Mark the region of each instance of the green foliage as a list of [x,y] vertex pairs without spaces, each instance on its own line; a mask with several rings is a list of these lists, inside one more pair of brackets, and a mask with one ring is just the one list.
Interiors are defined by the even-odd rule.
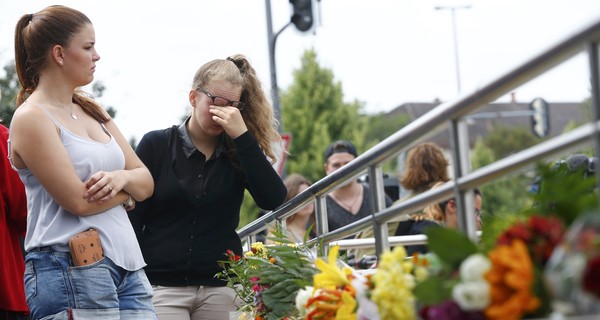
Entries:
[[430,277],[419,283],[417,283],[413,292],[415,296],[420,303],[424,305],[437,305],[447,300],[451,297],[452,289],[452,284],[445,281],[440,277]]
[[596,181],[594,176],[584,176],[583,169],[573,172],[569,171],[566,164],[551,167],[542,163],[537,163],[536,170],[541,182],[538,193],[523,192],[526,204],[515,210],[503,212],[499,214],[486,216],[483,232],[487,236],[481,239],[483,248],[491,248],[496,245],[495,241],[502,232],[519,220],[523,220],[532,215],[556,216],[568,226],[577,217],[587,212],[598,211],[598,195],[594,188]]
[[[245,304],[242,310],[251,312],[257,304],[264,303],[270,317],[275,319],[296,314],[294,299],[299,289],[312,285],[312,279],[317,270],[312,264],[312,256],[311,249],[304,245],[297,245],[290,242],[282,225],[278,223],[268,239],[276,244],[264,247],[261,243],[252,245],[252,254],[241,257],[235,256],[230,251],[227,255],[228,259],[220,262],[224,270],[216,275],[216,277],[226,280],[229,287],[233,288]],[[243,286],[235,286],[239,283]]]
[[240,221],[238,227],[242,227],[246,225],[257,218],[258,218],[259,214],[261,210],[255,203],[250,193],[245,189],[244,198],[240,211]]
[[456,230],[439,227],[430,227],[424,231],[428,238],[428,244],[430,252],[428,255],[438,261],[440,267],[436,275],[428,278],[421,282],[417,283],[414,292],[415,296],[419,302],[425,305],[436,305],[441,303],[446,300],[451,298],[452,288],[457,281],[453,275],[463,261],[468,257],[479,252],[478,247],[463,233]]
[[[481,191],[483,195],[483,217],[486,224],[492,219],[492,215],[502,216],[520,211],[522,207],[528,203],[527,191],[532,180],[528,175],[518,174],[499,179],[487,184],[480,186]],[[485,139],[478,139],[472,152],[472,166],[473,170],[483,167],[509,155],[529,147],[539,142],[541,139],[534,137],[524,128],[519,128],[513,129],[500,126],[495,128]]]
[[493,150],[485,144],[484,140],[480,137],[476,139],[475,145],[472,151],[471,157],[471,161],[473,170],[483,167],[489,164],[493,163],[496,158]]
[[538,164],[537,170],[541,178],[540,189],[539,193],[533,195],[533,200],[535,205],[531,208],[523,212],[528,215],[537,214],[559,216],[567,225],[571,224],[575,218],[587,212],[593,211],[598,209],[598,194],[595,190],[596,180],[595,176],[586,176],[584,173],[585,169],[581,168],[575,171],[570,171],[565,163],[563,163],[553,168],[542,164]]
[[292,137],[289,156],[286,164],[287,172],[300,173],[313,181],[317,181],[324,176],[323,166],[324,162],[323,153],[328,144],[339,139],[351,140],[360,151],[364,150],[367,125],[366,118],[359,115],[362,104],[356,100],[350,103],[343,102],[342,84],[334,80],[333,72],[329,69],[323,68],[318,64],[316,51],[308,50],[302,55],[300,68],[294,71],[294,83],[281,95],[283,131],[291,133]]
[[520,209],[516,209],[515,211],[506,211],[499,214],[489,215],[485,217],[485,223],[483,226],[482,232],[486,236],[481,238],[480,243],[483,251],[485,252],[496,246],[496,239],[506,230],[512,225],[516,222],[524,219],[524,217],[518,213]]
[[365,139],[368,144],[375,144],[383,140],[407,125],[410,121],[408,114],[400,113],[391,116],[385,113],[380,113],[367,116],[369,125],[366,132]]
[[429,250],[437,256],[444,262],[454,269],[458,268],[461,262],[465,260],[469,256],[478,252],[477,246],[463,233],[453,229],[437,227],[430,227],[423,232],[427,235],[429,246]]
[[516,152],[532,146],[542,141],[541,139],[534,136],[530,133],[528,129],[523,127],[511,128],[504,126],[495,126],[493,129],[485,139],[485,144],[491,148],[494,152],[496,159],[501,159]]
[[13,60],[4,66],[4,76],[0,78],[0,123],[6,126],[9,126],[16,107],[16,98],[20,88],[20,86],[16,72],[17,71]]
[[[364,150],[366,150],[374,146],[378,143],[387,138],[411,122],[410,121],[409,115],[401,113],[391,116],[385,113],[377,113],[379,114],[367,115],[363,115],[368,124],[365,136],[366,146]],[[383,163],[383,172],[396,172],[398,167],[398,161],[397,157],[393,157],[390,161]]]

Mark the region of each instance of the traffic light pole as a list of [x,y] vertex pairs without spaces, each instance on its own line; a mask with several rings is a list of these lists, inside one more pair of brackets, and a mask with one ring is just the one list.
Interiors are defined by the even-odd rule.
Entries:
[[267,25],[268,41],[269,51],[270,71],[271,85],[271,94],[274,111],[276,118],[278,122],[278,129],[279,133],[282,133],[282,126],[281,111],[278,88],[277,81],[276,71],[275,56],[275,47],[277,38],[281,33],[285,29],[293,22],[289,22],[276,33],[273,33],[272,21],[271,6],[270,0],[265,0],[266,15]]

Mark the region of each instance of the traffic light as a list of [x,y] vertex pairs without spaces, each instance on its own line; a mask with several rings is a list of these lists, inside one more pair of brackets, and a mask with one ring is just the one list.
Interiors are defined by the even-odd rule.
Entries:
[[550,128],[550,116],[547,102],[541,98],[536,98],[530,103],[529,108],[532,112],[531,121],[532,126],[532,130],[534,134],[541,138],[545,137],[549,134]]
[[293,13],[291,17],[291,21],[296,27],[299,31],[304,32],[309,31],[313,27],[314,23],[313,7],[312,0],[289,0],[292,7]]

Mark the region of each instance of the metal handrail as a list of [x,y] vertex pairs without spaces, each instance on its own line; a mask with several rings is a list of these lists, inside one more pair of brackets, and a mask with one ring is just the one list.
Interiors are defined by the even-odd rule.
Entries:
[[[370,226],[374,227],[377,253],[389,247],[386,222],[421,209],[429,203],[456,195],[459,210],[462,214],[460,226],[463,231],[475,235],[474,227],[464,224],[473,216],[472,207],[461,205],[469,195],[470,189],[526,167],[535,162],[568,150],[589,141],[595,141],[595,148],[600,148],[600,141],[598,133],[600,114],[598,81],[594,81],[599,76],[597,50],[600,37],[600,20],[563,41],[473,93],[461,96],[456,100],[442,104],[410,123],[376,145],[340,169],[318,181],[301,193],[275,210],[253,221],[237,232],[247,245],[255,240],[255,235],[267,228],[267,224],[277,221],[283,221],[304,206],[314,201],[317,226],[318,239],[312,240],[328,244],[334,241],[357,233]],[[568,133],[556,137],[495,162],[474,172],[467,172],[468,155],[465,151],[465,139],[463,117],[504,95],[516,88],[548,71],[584,50],[588,50],[592,83],[592,108],[595,112],[594,121]],[[455,179],[441,187],[427,192],[388,208],[382,206],[384,198],[381,164],[445,129],[450,130],[453,163],[455,168]],[[367,171],[376,210],[373,216],[362,219],[332,232],[328,232],[325,199],[326,195],[349,180],[357,177]]]

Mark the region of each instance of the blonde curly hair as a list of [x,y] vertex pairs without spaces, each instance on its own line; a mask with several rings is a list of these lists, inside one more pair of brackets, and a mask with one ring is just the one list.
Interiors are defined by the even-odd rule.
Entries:
[[[240,112],[249,131],[257,140],[261,148],[273,164],[277,159],[274,148],[275,143],[281,142],[281,137],[277,129],[278,123],[274,116],[272,105],[270,104],[254,69],[247,58],[243,55],[237,54],[224,59],[215,59],[203,65],[196,73],[192,85],[194,89],[201,89],[214,79],[222,79],[236,86],[242,87],[242,92],[240,100],[246,106]],[[233,145],[231,139],[227,138],[229,147]]]

